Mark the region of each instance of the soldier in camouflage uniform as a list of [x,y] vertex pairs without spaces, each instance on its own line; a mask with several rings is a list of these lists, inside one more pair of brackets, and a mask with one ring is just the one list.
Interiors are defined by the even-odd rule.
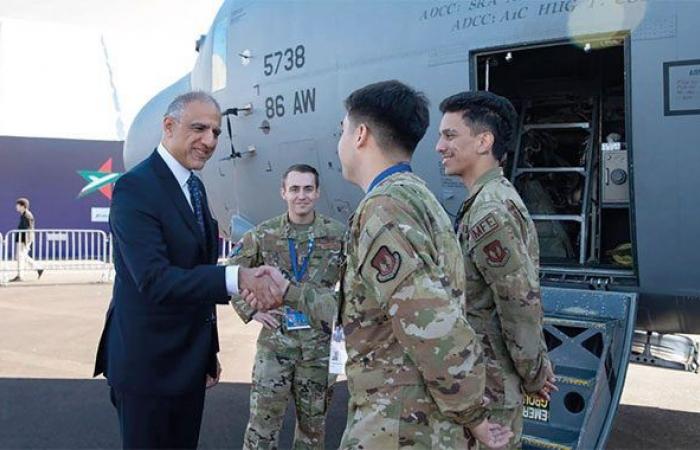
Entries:
[[515,434],[507,448],[521,448],[523,393],[538,394],[547,399],[556,386],[543,335],[543,319],[538,272],[539,252],[536,228],[523,202],[511,183],[503,175],[498,163],[511,144],[517,115],[508,100],[488,92],[465,92],[445,99],[439,107],[443,113],[437,150],[442,156],[446,174],[460,176],[471,193],[458,214],[457,232],[462,247],[466,277],[467,319],[481,338],[486,364],[486,393],[492,418],[511,427]]
[[[263,324],[258,340],[250,399],[250,417],[244,438],[244,447],[250,449],[276,449],[279,435],[290,394],[295,400],[297,422],[294,441],[294,449],[322,449],[324,444],[325,416],[331,393],[331,386],[335,379],[328,376],[330,328],[310,327],[302,323],[287,320],[284,309],[268,312],[256,311],[241,298],[236,296],[231,302],[244,323],[255,319]],[[344,228],[340,223],[314,212],[314,205],[319,198],[318,175],[315,169],[306,165],[296,165],[289,168],[283,179],[282,194],[289,206],[287,213],[263,222],[253,230],[245,234],[236,246],[228,263],[251,267],[270,265],[277,267],[290,277],[300,274],[301,284],[312,290],[322,287],[328,289],[336,285],[339,279],[342,243]],[[335,305],[338,299],[331,296],[325,300]],[[296,267],[291,260],[290,253],[296,253]]]
[[347,339],[348,360],[346,369],[350,396],[347,424],[341,445],[341,449],[464,449],[477,447],[476,438],[496,448],[506,443],[511,434],[507,427],[492,424],[486,419],[487,411],[482,404],[485,378],[482,352],[475,334],[467,322],[464,311],[464,281],[462,257],[448,217],[423,181],[411,173],[409,161],[428,124],[427,102],[423,95],[394,80],[370,85],[352,93],[345,102],[347,113],[338,147],[344,177],[367,192],[350,221],[349,234],[345,243],[346,267],[342,280],[340,312],[324,299],[324,293],[293,282],[286,288],[285,303],[308,312],[312,318],[327,326],[339,316]]

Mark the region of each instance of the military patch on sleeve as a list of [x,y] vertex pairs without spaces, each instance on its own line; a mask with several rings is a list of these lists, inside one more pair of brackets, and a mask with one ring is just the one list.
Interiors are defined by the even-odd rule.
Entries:
[[470,237],[473,241],[478,241],[489,235],[498,229],[499,229],[500,225],[493,213],[489,213],[482,219],[470,229],[469,233]]
[[506,201],[506,205],[510,213],[515,217],[520,217],[522,214],[519,210],[514,201],[510,199]]
[[494,267],[501,267],[505,265],[508,261],[510,256],[510,251],[502,246],[500,240],[496,239],[491,242],[483,247],[482,249],[486,256],[487,262],[490,265]]
[[517,220],[520,225],[522,229],[526,229],[527,225],[527,221],[523,214],[513,201],[514,200],[506,200],[507,207],[512,216]]
[[376,278],[379,282],[384,283],[395,278],[399,271],[401,264],[401,257],[399,253],[390,251],[387,246],[382,245],[372,258],[371,263],[372,267],[377,270]]

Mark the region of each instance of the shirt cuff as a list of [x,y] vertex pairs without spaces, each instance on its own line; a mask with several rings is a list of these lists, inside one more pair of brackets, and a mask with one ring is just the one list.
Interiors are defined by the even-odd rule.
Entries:
[[239,295],[238,277],[239,265],[231,265],[226,267],[225,274],[226,287],[229,295]]
[[470,412],[468,416],[463,418],[465,427],[471,429],[476,426],[480,424],[483,420],[488,418],[489,414],[488,409],[482,406],[480,406],[474,410]]
[[547,377],[547,369],[552,366],[546,353],[540,353],[540,365],[539,370],[532,379],[523,381],[522,386],[523,390],[530,395],[539,391],[544,387]]

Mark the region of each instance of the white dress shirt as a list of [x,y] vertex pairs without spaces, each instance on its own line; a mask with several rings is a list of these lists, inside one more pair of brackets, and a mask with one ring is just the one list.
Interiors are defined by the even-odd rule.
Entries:
[[[189,189],[187,185],[187,181],[193,172],[183,166],[180,162],[176,160],[161,142],[158,146],[157,151],[175,177],[191,209],[192,205]],[[230,296],[239,294],[238,283],[238,265],[226,266],[225,273],[227,290]]]

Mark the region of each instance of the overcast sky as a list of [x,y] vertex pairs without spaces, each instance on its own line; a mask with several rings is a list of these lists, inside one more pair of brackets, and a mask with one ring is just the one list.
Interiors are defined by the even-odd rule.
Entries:
[[[223,0],[0,0],[0,135],[27,136],[112,140],[120,138],[118,124],[120,118],[125,131],[141,107],[158,92],[180,78],[192,68],[196,59],[195,42],[200,35],[206,33]],[[116,90],[121,115],[117,113],[112,84]],[[111,83],[105,52],[106,48],[111,69]]]

